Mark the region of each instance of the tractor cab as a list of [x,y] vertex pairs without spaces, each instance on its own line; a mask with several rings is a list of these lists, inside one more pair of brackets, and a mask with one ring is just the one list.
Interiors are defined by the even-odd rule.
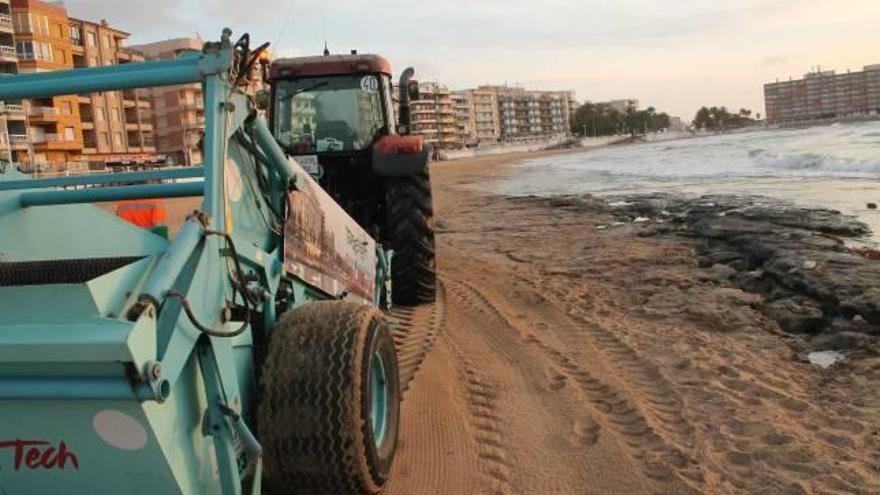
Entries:
[[317,180],[321,186],[363,228],[396,254],[392,267],[396,301],[406,304],[433,301],[435,288],[434,241],[428,161],[430,151],[419,136],[410,135],[411,128],[409,102],[418,99],[418,83],[412,79],[414,70],[406,69],[400,79],[398,120],[395,116],[390,63],[381,56],[369,54],[331,55],[326,52],[322,55],[273,60],[267,70],[271,90],[269,109],[272,133],[280,146]]
[[356,153],[369,149],[381,137],[394,132],[394,112],[392,104],[390,66],[386,60],[376,55],[331,56],[278,60],[272,66],[273,91],[274,95],[273,117],[276,139],[295,156],[322,153]]

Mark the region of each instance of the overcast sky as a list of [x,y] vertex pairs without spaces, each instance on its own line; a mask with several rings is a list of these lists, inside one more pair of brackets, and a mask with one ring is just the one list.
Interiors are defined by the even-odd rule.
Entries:
[[207,39],[217,38],[223,26],[229,26],[237,34],[248,30],[254,40],[273,42],[275,55],[319,54],[326,38],[332,51],[347,52],[350,48],[387,55],[397,71],[408,65],[415,66],[419,80],[438,80],[456,89],[489,83],[519,84],[531,89],[574,89],[579,101],[633,98],[689,120],[700,105],[725,105],[733,109],[744,107],[763,113],[762,83],[801,75],[816,66],[842,71],[880,62],[880,0],[543,0],[527,2],[507,0],[448,0],[440,2],[337,0],[333,1],[271,0],[65,0],[70,15],[91,20],[105,19],[116,27],[132,33],[130,44],[198,34]]

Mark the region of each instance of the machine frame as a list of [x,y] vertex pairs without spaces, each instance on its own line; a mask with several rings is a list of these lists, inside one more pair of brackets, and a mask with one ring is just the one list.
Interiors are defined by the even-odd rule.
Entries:
[[[89,492],[124,493],[240,493],[247,484],[254,495],[261,492],[262,448],[254,433],[256,349],[270,336],[281,314],[310,301],[340,298],[285,271],[284,226],[289,192],[302,189],[309,175],[285,155],[249,97],[237,88],[236,54],[227,29],[219,43],[207,43],[203,52],[173,60],[14,76],[0,80],[0,100],[6,100],[195,83],[203,86],[205,114],[204,166],[193,168],[35,180],[13,171],[0,172],[0,263],[26,274],[37,267],[69,267],[71,259],[91,267],[101,260],[120,260],[109,269],[60,284],[53,276],[22,285],[0,284],[0,493]],[[90,203],[128,199],[198,197],[204,199],[170,243],[96,209]],[[391,254],[372,243],[376,265],[372,304],[378,305],[388,278]],[[47,461],[32,470],[25,461],[33,456]]]

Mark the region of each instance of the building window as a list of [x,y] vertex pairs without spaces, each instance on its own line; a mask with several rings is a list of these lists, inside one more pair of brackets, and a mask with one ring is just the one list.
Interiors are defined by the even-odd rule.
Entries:
[[111,47],[110,46],[110,39],[108,35],[103,35],[102,38],[102,44],[105,51],[109,51]]
[[16,34],[28,34],[32,33],[32,29],[31,20],[30,14],[26,13],[16,13],[13,17],[13,22],[14,30]]
[[71,42],[76,45],[81,46],[83,45],[82,32],[81,27],[77,25],[70,25],[70,34]]
[[122,134],[118,132],[114,133],[114,146],[119,147],[123,146],[123,143]]
[[33,42],[28,41],[24,42],[16,42],[16,47],[20,60],[30,60],[53,61],[52,45],[50,43],[42,42]]
[[102,148],[105,148],[109,146],[109,136],[107,132],[101,132],[100,134],[99,143]]
[[32,60],[36,57],[34,57],[33,42],[16,42],[16,49],[18,54],[18,58],[22,60]]
[[36,54],[36,58],[43,61],[48,61],[50,62],[54,60],[53,53],[53,48],[51,44],[46,42],[40,42],[38,43],[40,50]]
[[87,45],[90,47],[95,47],[97,44],[96,34],[93,32],[87,32]]
[[13,23],[14,31],[18,34],[38,34],[48,36],[49,34],[49,27],[48,18],[42,15],[29,13],[16,13],[13,17]]
[[98,107],[96,112],[96,119],[98,122],[102,122],[106,121],[106,112],[104,108],[102,107]]
[[75,129],[72,127],[65,127],[64,132],[64,140],[67,141],[74,141],[75,139]]

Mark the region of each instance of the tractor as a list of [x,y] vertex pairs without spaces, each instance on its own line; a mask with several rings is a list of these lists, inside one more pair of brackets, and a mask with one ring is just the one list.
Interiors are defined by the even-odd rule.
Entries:
[[[192,167],[37,179],[8,168],[0,173],[0,494],[82,493],[259,495],[265,487],[273,493],[355,495],[379,494],[388,481],[398,442],[400,387],[396,347],[381,309],[387,307],[392,258],[278,143],[247,88],[261,49],[251,50],[246,36],[234,43],[227,28],[220,41],[206,43],[202,51],[170,60],[10,76],[0,80],[0,101],[198,83],[202,84],[205,110],[204,164]],[[94,205],[108,201],[195,197],[192,213],[170,240],[124,221]],[[318,129],[325,147],[353,148],[348,136]],[[411,152],[403,143],[394,152],[374,142],[373,152],[393,156]],[[403,174],[387,194],[416,185]],[[278,99],[289,98],[297,92],[279,81]]]
[[396,304],[411,305],[434,301],[436,284],[432,197],[428,163],[430,150],[418,136],[411,135],[410,101],[418,98],[418,83],[412,79],[414,72],[410,67],[401,74],[399,85],[399,123],[395,125],[391,66],[385,58],[370,54],[331,55],[325,48],[324,55],[273,60],[266,73],[270,86],[269,120],[274,136],[284,150],[309,172],[343,209],[382,244],[393,251],[392,275],[393,299]]

